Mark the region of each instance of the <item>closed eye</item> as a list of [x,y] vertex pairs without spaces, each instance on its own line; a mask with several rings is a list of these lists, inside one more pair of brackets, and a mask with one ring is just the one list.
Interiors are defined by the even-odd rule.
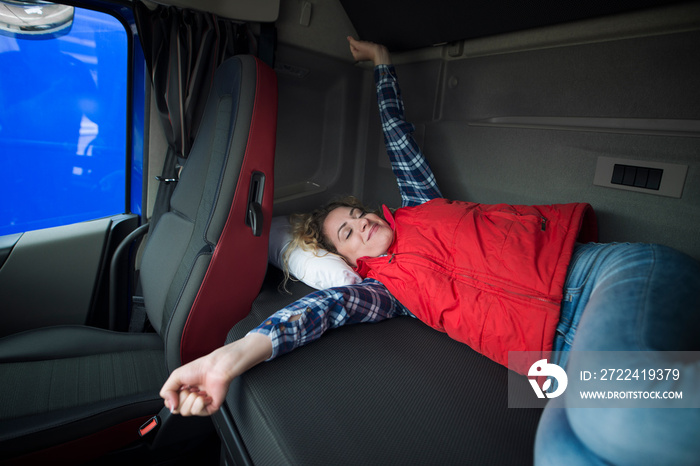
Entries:
[[[358,219],[364,217],[368,213],[358,208],[352,208],[349,213],[349,217],[353,219]],[[344,223],[339,230],[338,234],[339,238],[343,235],[345,235],[345,240],[349,239],[353,231],[352,228],[346,227],[346,223]],[[347,234],[345,234],[345,229],[347,228]],[[358,215],[355,214],[357,210]]]

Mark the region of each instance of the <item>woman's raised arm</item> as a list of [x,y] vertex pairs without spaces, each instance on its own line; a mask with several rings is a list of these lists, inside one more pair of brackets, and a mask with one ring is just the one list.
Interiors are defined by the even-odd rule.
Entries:
[[402,199],[402,206],[418,205],[442,196],[433,173],[420,147],[413,138],[414,126],[405,120],[403,102],[395,70],[391,63],[390,54],[385,46],[348,37],[351,53],[357,61],[372,61],[375,66],[375,79],[380,116],[385,143],[394,175],[396,176]]

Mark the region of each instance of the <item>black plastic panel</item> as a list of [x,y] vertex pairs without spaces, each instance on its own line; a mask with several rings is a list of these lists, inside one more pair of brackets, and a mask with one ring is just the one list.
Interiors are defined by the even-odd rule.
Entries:
[[361,39],[386,44],[392,51],[409,50],[449,42],[488,36],[579,20],[672,4],[681,2],[674,0],[594,0],[583,2],[556,2],[472,1],[437,0],[426,1],[420,0],[340,0]]
[[616,184],[654,190],[659,190],[661,180],[663,173],[663,169],[659,169],[626,165],[619,164],[615,164],[611,181],[612,184]]

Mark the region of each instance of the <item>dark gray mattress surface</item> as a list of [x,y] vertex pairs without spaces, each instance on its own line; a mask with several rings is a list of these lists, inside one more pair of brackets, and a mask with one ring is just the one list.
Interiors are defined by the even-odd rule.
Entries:
[[[522,465],[532,463],[535,430],[542,410],[507,408],[508,370],[463,345],[411,318],[402,317],[378,323],[352,325],[328,332],[318,341],[256,367],[234,381],[227,397],[226,405],[245,445],[248,454],[255,464],[335,464],[473,464]],[[249,317],[237,324],[229,334],[227,342],[240,338],[275,311],[313,290],[300,283],[288,284],[291,295],[280,292],[281,272],[271,267],[262,290]],[[523,390],[531,390],[526,378],[522,376]]]

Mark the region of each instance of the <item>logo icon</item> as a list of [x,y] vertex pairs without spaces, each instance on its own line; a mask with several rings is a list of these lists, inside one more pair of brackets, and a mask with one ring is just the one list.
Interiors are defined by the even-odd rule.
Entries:
[[[564,393],[568,384],[568,378],[566,373],[559,365],[548,363],[546,359],[542,359],[533,363],[528,372],[528,379],[538,398],[555,398]],[[536,377],[547,377],[541,388],[538,383]],[[555,389],[551,394],[548,390],[552,387],[552,379],[556,380]]]

